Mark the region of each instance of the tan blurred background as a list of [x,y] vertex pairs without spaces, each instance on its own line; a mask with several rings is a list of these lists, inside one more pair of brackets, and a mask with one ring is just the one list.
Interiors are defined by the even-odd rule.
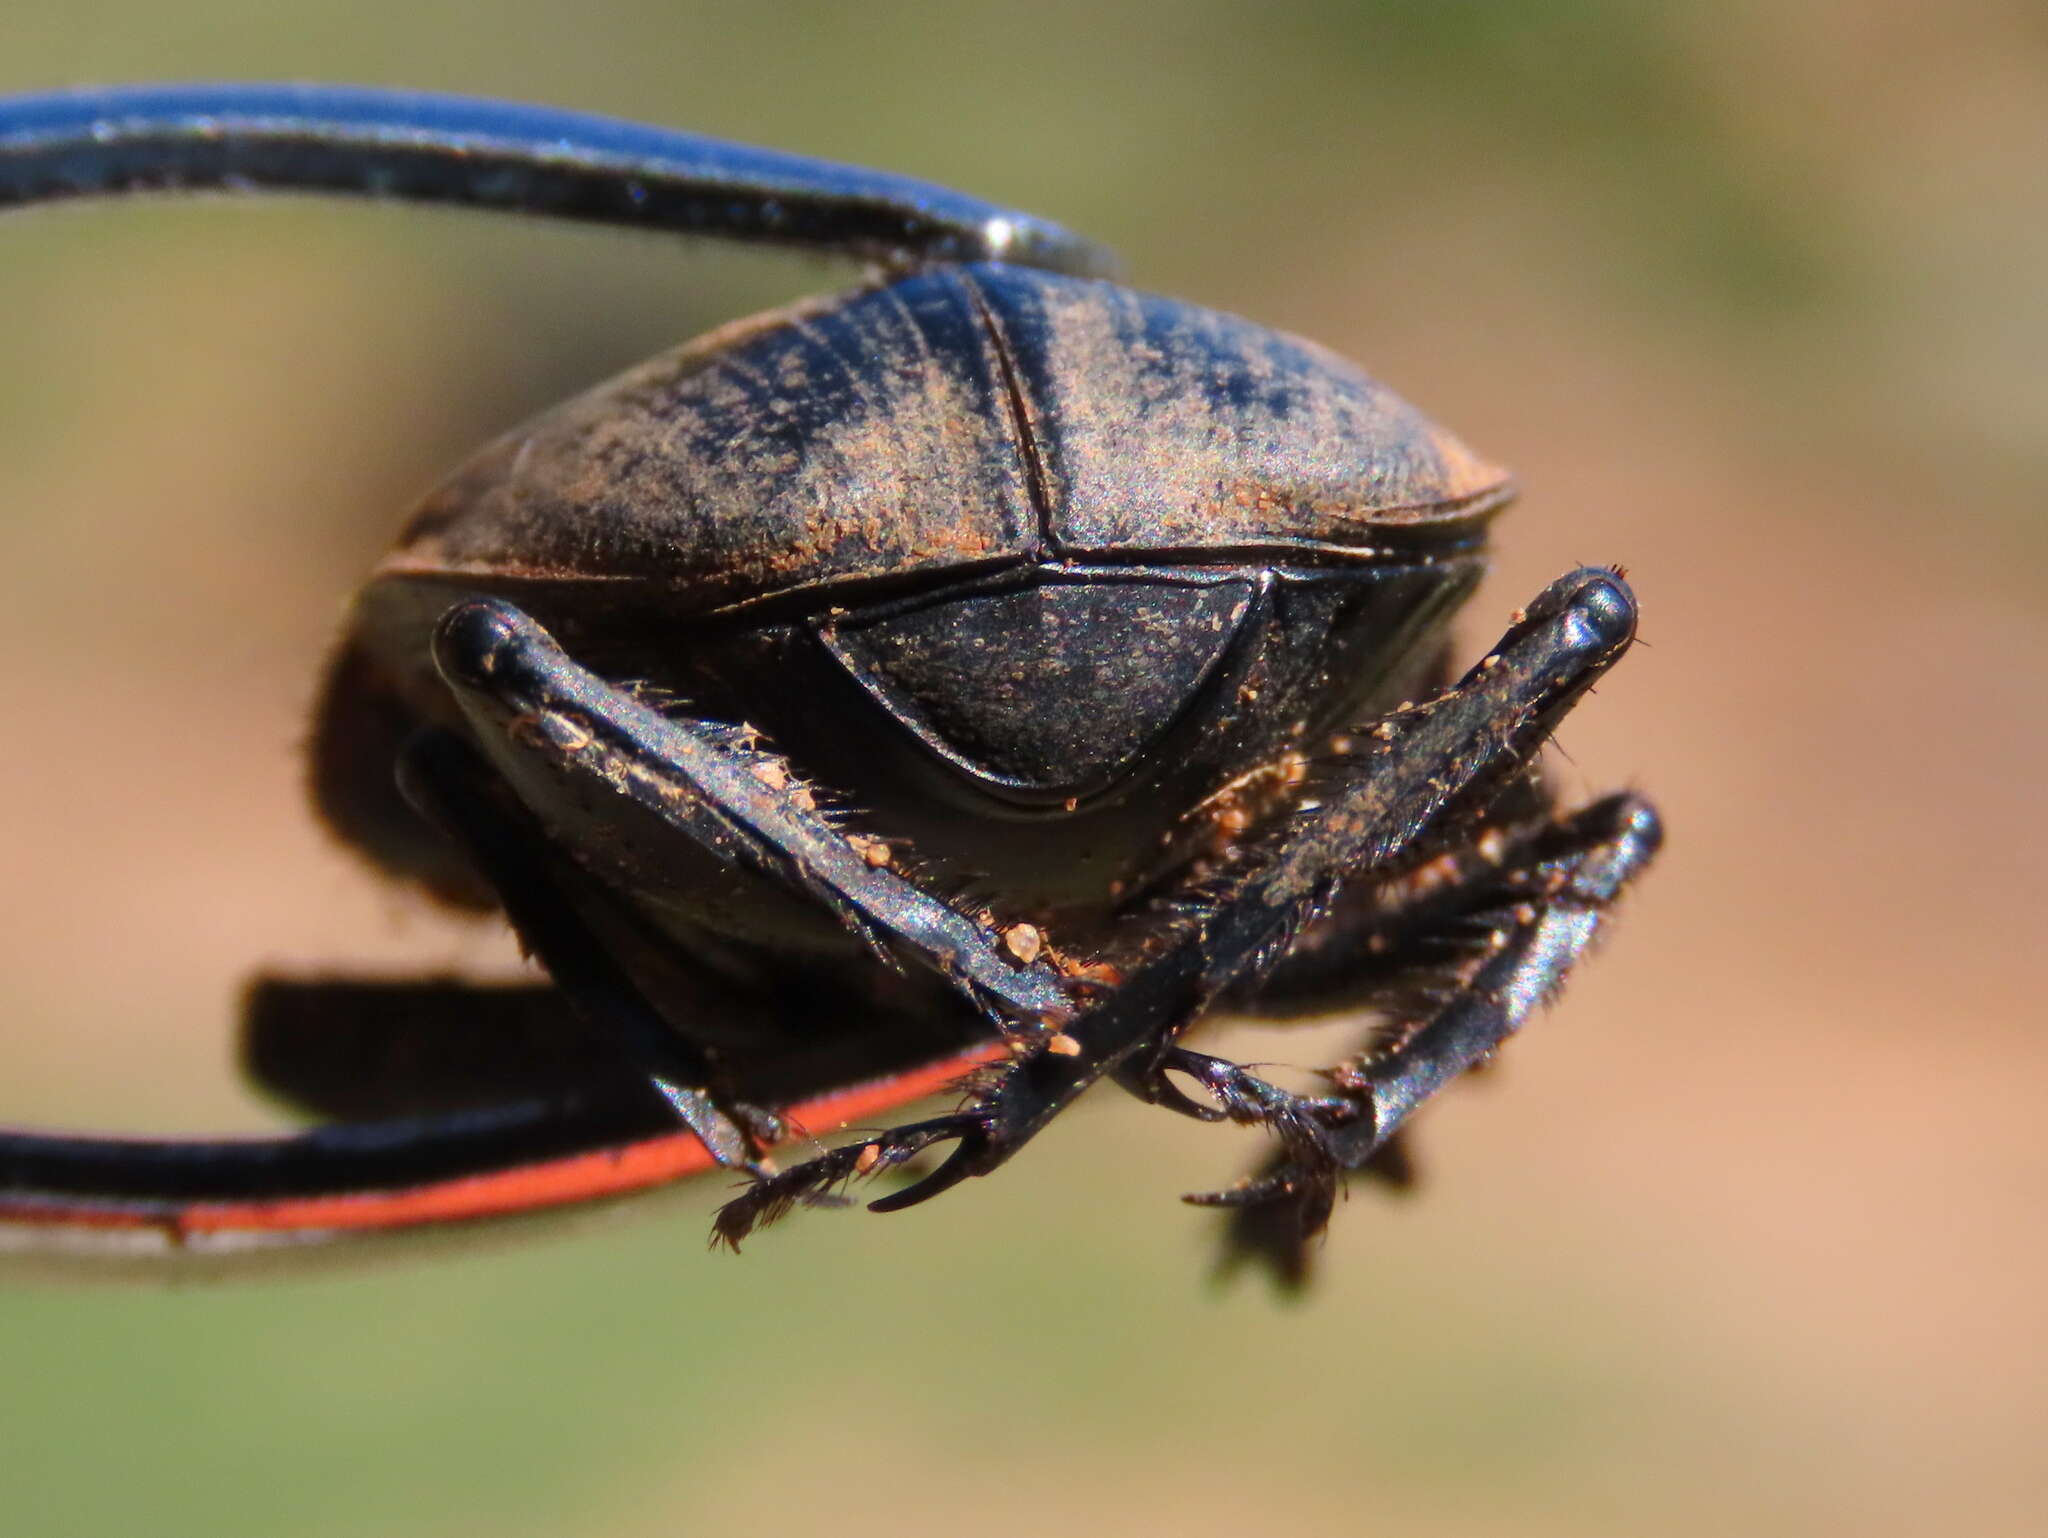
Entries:
[[[1316,1294],[1298,1307],[1206,1283],[1211,1224],[1172,1198],[1229,1179],[1254,1151],[1249,1136],[1189,1126],[1104,1091],[998,1177],[900,1217],[809,1216],[726,1258],[702,1249],[713,1185],[570,1235],[307,1279],[174,1289],[31,1287],[0,1294],[0,1526],[25,1534],[1251,1533],[1453,1535],[2036,1534],[2048,1529],[2048,1133],[2041,977],[2047,708],[2048,22],[2037,3],[1810,0],[1656,6],[1617,0],[911,7],[605,0],[547,6],[13,0],[0,14],[0,89],[168,77],[301,77],[456,89],[603,110],[925,175],[1056,217],[1121,247],[1135,281],[1311,335],[1366,363],[1524,478],[1469,639],[1573,561],[1626,561],[1647,615],[1639,649],[1564,733],[1577,793],[1633,783],[1665,805],[1672,841],[1605,953],[1492,1074],[1426,1116],[1427,1189],[1410,1202],[1362,1191],[1340,1211]],[[380,893],[307,819],[296,756],[317,663],[351,585],[436,470],[515,417],[708,324],[843,274],[610,235],[341,204],[74,209],[0,222],[0,483],[2,798],[9,810],[0,1118],[142,1129],[275,1126],[227,1066],[233,992],[253,966],[346,961],[502,965],[504,946]],[[1311,1061],[1308,1042],[1263,1036],[1259,1057]]]

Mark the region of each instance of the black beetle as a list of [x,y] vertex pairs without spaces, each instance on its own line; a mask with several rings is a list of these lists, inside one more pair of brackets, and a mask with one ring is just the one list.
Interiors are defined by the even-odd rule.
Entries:
[[[864,288],[730,325],[514,430],[433,492],[357,602],[316,726],[315,793],[331,826],[387,870],[455,902],[502,908],[550,982],[495,990],[437,982],[267,982],[253,992],[245,1042],[258,1080],[341,1123],[294,1139],[206,1144],[0,1134],[0,1221],[16,1239],[229,1246],[481,1216],[608,1194],[717,1162],[749,1178],[716,1221],[722,1239],[943,1143],[949,1157],[875,1208],[901,1208],[1000,1163],[1098,1077],[1189,1115],[1264,1126],[1276,1145],[1258,1175],[1198,1202],[1234,1208],[1231,1244],[1296,1278],[1347,1170],[1403,1176],[1397,1130],[1418,1103],[1495,1048],[1558,985],[1661,837],[1654,811],[1630,794],[1558,815],[1533,764],[1555,723],[1632,641],[1635,603],[1618,570],[1579,569],[1541,593],[1479,664],[1452,680],[1445,624],[1481,573],[1485,527],[1511,483],[1382,386],[1316,347],[1231,317],[1119,287],[1102,252],[1049,224],[906,180],[542,109],[370,91],[206,86],[67,94],[0,102],[0,204],[179,188],[306,189],[465,204],[799,246],[865,258],[879,270]],[[1294,1094],[1180,1041],[1215,1008],[1272,1017],[1371,1009],[1384,1021],[1317,1095]],[[914,1098],[972,1068],[958,1109],[775,1169],[771,1145]]]

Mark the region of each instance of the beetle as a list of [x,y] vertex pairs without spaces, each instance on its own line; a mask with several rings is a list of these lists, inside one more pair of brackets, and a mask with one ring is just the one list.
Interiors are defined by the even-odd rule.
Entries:
[[[783,1212],[943,1147],[943,1160],[869,1206],[894,1211],[996,1168],[1098,1079],[1186,1116],[1263,1127],[1272,1150],[1254,1175],[1192,1201],[1229,1209],[1228,1248],[1297,1281],[1347,1173],[1405,1178],[1402,1126],[1419,1103],[1496,1049],[1563,980],[1662,840],[1654,808],[1630,792],[1558,811],[1536,763],[1552,728],[1632,642],[1636,602],[1619,568],[1579,568],[1542,591],[1473,666],[1455,671],[1446,626],[1483,571],[1488,523],[1514,492],[1511,480],[1371,377],[1310,344],[1230,316],[1122,287],[1105,252],[1050,223],[907,179],[576,114],[446,97],[325,87],[186,86],[65,93],[0,102],[0,205],[167,190],[312,191],[455,204],[789,246],[868,262],[865,284],[715,330],[509,432],[429,494],[358,598],[330,669],[314,731],[314,795],[330,827],[391,877],[508,919],[547,981],[508,989],[419,980],[268,980],[251,993],[244,1052],[259,1082],[338,1121],[293,1137],[214,1143],[0,1133],[0,1229],[12,1243],[109,1251],[259,1247],[487,1217],[600,1198],[720,1166],[744,1181],[714,1225],[731,1246]],[[1184,1044],[1188,1028],[1218,1010],[1282,1020],[1339,1009],[1378,1015],[1357,1052],[1303,1094]],[[827,1149],[814,1138],[952,1084],[955,1109]]]

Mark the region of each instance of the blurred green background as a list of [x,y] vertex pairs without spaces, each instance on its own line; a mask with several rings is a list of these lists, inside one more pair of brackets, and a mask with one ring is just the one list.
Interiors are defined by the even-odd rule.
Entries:
[[[1425,1116],[1426,1190],[1346,1203],[1305,1303],[1209,1285],[1210,1221],[1172,1198],[1232,1178],[1254,1143],[1100,1094],[1001,1174],[906,1215],[803,1217],[729,1258],[702,1249],[714,1182],[526,1244],[468,1243],[329,1275],[166,1288],[20,1284],[0,1295],[0,1527],[23,1534],[286,1535],[1064,1532],[1515,1534],[2039,1534],[2048,1518],[2048,1141],[2038,933],[2043,912],[2048,434],[2048,19],[2032,1],[1779,0],[1718,5],[1438,0],[1273,6],[700,4],[14,0],[0,14],[0,89],[159,78],[298,77],[444,88],[594,109],[920,174],[1050,215],[1120,247],[1135,281],[1311,335],[1365,363],[1523,478],[1468,634],[1479,645],[1517,602],[1574,561],[1626,561],[1645,605],[1645,642],[1563,733],[1574,794],[1634,783],[1665,804],[1672,842],[1605,953],[1492,1074]],[[317,666],[351,586],[436,471],[521,414],[724,317],[844,279],[841,270],[606,234],[351,205],[199,203],[60,210],[0,223],[0,562],[8,861],[0,1118],[186,1131],[276,1125],[227,1067],[234,989],[255,966],[509,966],[507,946],[380,891],[305,815],[297,753]],[[1268,1061],[1319,1062],[1323,1043],[1271,1034],[1236,1045]]]

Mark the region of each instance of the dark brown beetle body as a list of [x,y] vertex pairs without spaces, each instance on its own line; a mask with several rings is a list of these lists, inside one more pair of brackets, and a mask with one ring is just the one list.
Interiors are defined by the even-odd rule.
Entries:
[[[438,617],[465,592],[511,598],[598,672],[648,684],[712,719],[746,722],[946,877],[982,877],[1018,914],[1056,925],[1099,921],[1192,801],[1288,748],[1422,693],[1449,615],[1477,578],[1484,518],[1508,499],[1508,479],[1378,383],[1318,348],[1233,318],[1102,282],[986,265],[927,273],[732,326],[635,369],[494,443],[427,500],[363,597],[321,730],[321,796],[334,823],[388,865],[458,888],[466,873],[397,795],[387,766],[418,723],[452,718],[427,642]],[[730,932],[755,927],[737,895],[696,872],[677,875],[699,921]],[[844,927],[806,907],[802,926],[843,946]]]
[[[1617,569],[1581,568],[1539,593],[1480,662],[1454,678],[1445,624],[1480,575],[1486,519],[1510,497],[1509,481],[1372,379],[1303,341],[1106,281],[1107,254],[1051,224],[906,179],[546,109],[342,89],[205,86],[0,100],[0,204],[191,186],[368,193],[767,242],[863,258],[881,269],[870,287],[731,325],[546,414],[490,446],[426,500],[357,602],[316,725],[315,790],[329,823],[385,870],[470,906],[500,907],[548,978],[510,990],[417,979],[267,981],[252,995],[246,1053],[261,1083],[343,1124],[270,1143],[141,1143],[0,1131],[0,1240],[264,1244],[502,1214],[631,1191],[717,1162],[752,1177],[717,1220],[721,1240],[950,1143],[940,1167],[872,1205],[888,1211],[995,1168],[1099,1078],[1184,1114],[1263,1127],[1274,1148],[1256,1176],[1196,1201],[1234,1209],[1230,1246],[1297,1280],[1347,1172],[1402,1176],[1399,1132],[1412,1110],[1519,1029],[1583,954],[1662,837],[1653,809],[1630,794],[1559,814],[1533,766],[1549,732],[1633,640],[1636,606]],[[1220,1004],[1274,1019],[1337,1007],[1381,1017],[1359,1051],[1304,1096],[1182,1043]],[[958,1109],[775,1169],[769,1146],[870,1116],[954,1079]]]

